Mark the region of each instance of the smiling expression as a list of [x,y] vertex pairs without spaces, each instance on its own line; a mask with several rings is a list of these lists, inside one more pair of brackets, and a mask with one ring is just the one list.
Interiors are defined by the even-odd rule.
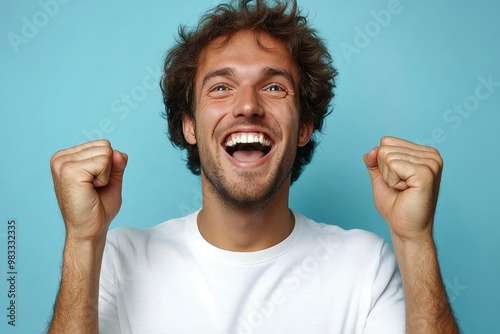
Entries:
[[216,39],[207,46],[201,56],[195,80],[195,107],[194,120],[186,114],[183,119],[183,129],[186,140],[191,144],[197,144],[200,156],[202,175],[202,181],[227,203],[235,205],[256,205],[270,200],[281,191],[288,191],[290,184],[290,175],[298,146],[304,146],[308,141],[312,131],[312,124],[300,123],[298,90],[298,70],[285,45],[264,33],[242,31],[237,33],[228,40],[223,37]]

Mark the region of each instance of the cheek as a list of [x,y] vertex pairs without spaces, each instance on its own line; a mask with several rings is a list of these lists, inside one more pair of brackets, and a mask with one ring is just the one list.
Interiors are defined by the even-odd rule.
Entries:
[[299,110],[293,100],[285,98],[283,99],[262,99],[260,104],[267,112],[273,115],[281,120],[286,120],[291,123],[299,119],[299,114],[298,110]]
[[231,107],[227,101],[212,100],[202,105],[198,114],[198,118],[208,127],[213,127],[221,121],[226,115],[230,113]]
[[208,99],[200,104],[200,110],[202,110],[202,112],[210,112],[210,113],[215,115],[217,114],[221,114],[225,113],[232,108],[234,102],[232,98],[230,97],[225,97],[227,98],[213,99]]
[[209,124],[204,122],[203,128],[197,131],[197,143],[200,155],[211,156],[215,159],[221,152],[221,136],[219,131],[218,133],[216,125]]
[[300,121],[298,109],[288,103],[275,103],[269,105],[268,110],[272,110],[272,116],[276,122],[280,127],[283,133],[297,133]]

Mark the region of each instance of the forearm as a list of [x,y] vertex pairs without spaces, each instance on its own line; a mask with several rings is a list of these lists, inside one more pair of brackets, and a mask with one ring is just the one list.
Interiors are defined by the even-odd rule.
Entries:
[[54,313],[48,333],[50,334],[61,333],[70,333],[75,334],[79,333],[94,334],[98,334],[98,310],[99,278],[105,241],[105,237],[99,241],[93,242],[88,241],[82,242],[67,239],[64,250],[60,290],[59,291],[54,309]]
[[406,305],[407,333],[411,334],[418,333],[424,333],[428,334],[439,333],[460,333],[451,309],[441,275],[437,257],[436,248],[431,234],[418,241],[413,241],[403,240],[393,234],[392,238],[397,260],[400,268],[403,284]]

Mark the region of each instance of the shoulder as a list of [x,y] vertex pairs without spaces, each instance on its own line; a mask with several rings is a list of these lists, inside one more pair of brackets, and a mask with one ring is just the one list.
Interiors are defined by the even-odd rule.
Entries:
[[319,264],[328,279],[337,282],[350,282],[345,286],[355,290],[361,287],[367,291],[371,291],[376,281],[384,284],[394,279],[398,283],[397,273],[397,265],[394,253],[390,244],[381,237],[369,231],[358,229],[347,230],[335,225],[320,223],[299,215],[297,221],[300,225],[301,231],[300,251]]
[[383,247],[386,242],[382,237],[372,232],[359,229],[344,229],[336,225],[328,224],[321,222],[317,222],[302,215],[296,213],[297,221],[301,223],[303,227],[304,234],[308,236],[319,240],[328,241],[329,244],[333,244],[341,248],[353,248],[362,251],[370,251],[374,249]]
[[103,260],[101,272],[101,283],[107,286],[118,286],[130,277],[134,275],[140,276],[145,272],[150,272],[166,263],[165,259],[178,259],[175,255],[183,252],[186,246],[186,232],[191,224],[196,222],[196,215],[192,214],[185,217],[172,219],[165,222],[149,228],[143,229],[131,227],[120,227],[112,229],[108,233],[103,256]]
[[347,272],[354,272],[375,273],[382,267],[392,270],[397,266],[394,253],[390,244],[384,239],[378,235],[369,231],[358,229],[344,229],[338,226],[323,223],[319,223],[304,216],[296,214],[297,222],[301,224],[301,240],[302,250],[317,257],[323,254],[333,266],[340,266]]
[[126,249],[142,247],[159,241],[168,243],[169,242],[184,236],[189,223],[196,219],[196,212],[187,216],[171,219],[152,227],[143,229],[134,227],[120,227],[109,230],[107,238],[107,246],[120,249]]

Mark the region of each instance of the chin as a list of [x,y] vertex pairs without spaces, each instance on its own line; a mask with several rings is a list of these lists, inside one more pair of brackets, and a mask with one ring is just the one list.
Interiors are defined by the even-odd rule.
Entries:
[[230,206],[235,207],[253,207],[257,206],[262,207],[272,204],[273,200],[277,198],[282,189],[286,184],[288,178],[277,179],[276,176],[269,178],[258,180],[256,175],[246,176],[245,180],[231,184],[222,184],[218,182],[212,183],[221,199]]

